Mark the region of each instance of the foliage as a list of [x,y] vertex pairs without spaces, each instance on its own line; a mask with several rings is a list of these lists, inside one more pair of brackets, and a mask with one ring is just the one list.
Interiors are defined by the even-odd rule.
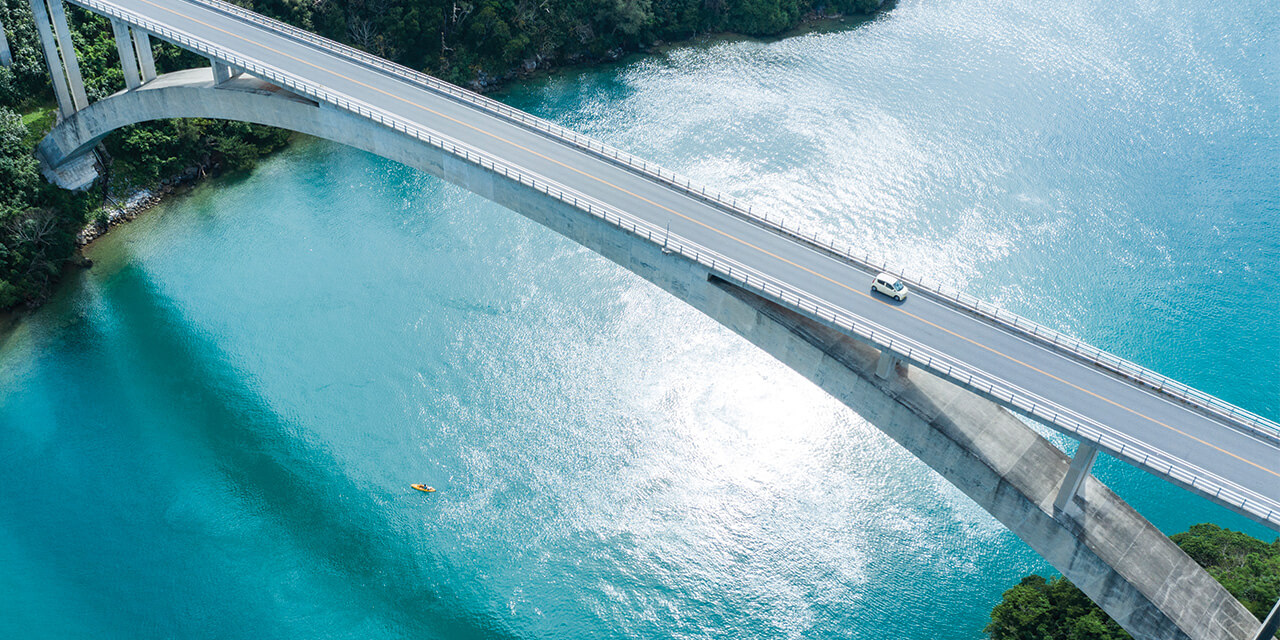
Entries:
[[12,208],[30,202],[35,195],[40,179],[37,162],[30,154],[25,152],[25,143],[28,131],[20,115],[7,109],[0,108],[0,205]]
[[[993,640],[1119,640],[1131,637],[1066,578],[1056,577],[1049,580],[1032,574],[1003,594],[1002,600],[993,610],[986,631]],[[1172,540],[1219,582],[1254,615],[1262,620],[1280,595],[1280,538],[1269,544],[1245,534],[1225,529],[1211,523],[1192,526],[1189,531],[1172,536]]]
[[1261,620],[1280,597],[1280,538],[1269,544],[1240,532],[1224,529],[1212,524],[1200,524],[1192,527],[1189,531],[1172,536],[1173,541],[1202,566],[1254,615]]
[[84,194],[70,194],[45,183],[40,177],[38,165],[26,142],[28,132],[19,114],[0,106],[0,308],[6,308],[23,301],[39,297],[56,276],[65,259],[74,249],[75,234],[86,216],[88,199]]
[[869,13],[879,8],[880,0],[835,0],[827,3],[814,0],[315,0],[237,0],[246,7],[325,36],[457,82],[469,82],[482,75],[502,76],[515,69],[598,58],[619,50],[631,50],[655,41],[683,39],[698,33],[727,31],[753,35],[775,35],[796,26],[806,15],[817,12]]

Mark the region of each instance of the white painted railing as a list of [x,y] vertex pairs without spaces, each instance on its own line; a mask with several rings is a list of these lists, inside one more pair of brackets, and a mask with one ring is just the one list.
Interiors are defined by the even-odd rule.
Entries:
[[510,163],[349,96],[335,94],[314,83],[196,37],[162,25],[101,0],[69,0],[94,12],[121,19],[162,39],[240,69],[295,92],[378,123],[577,208],[617,228],[647,240],[703,266],[721,278],[845,332],[1027,416],[1050,425],[1081,440],[1097,444],[1101,449],[1264,521],[1280,524],[1280,512],[1263,496],[1064,407],[878,325],[859,318],[840,307],[683,238],[632,215]]

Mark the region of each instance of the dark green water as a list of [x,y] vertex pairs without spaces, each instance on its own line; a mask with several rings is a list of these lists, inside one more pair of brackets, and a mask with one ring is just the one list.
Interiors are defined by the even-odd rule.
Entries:
[[[219,181],[173,201],[93,245],[94,269],[71,279],[54,301],[0,340],[0,637],[827,638],[977,638],[1002,590],[1046,563],[961,494],[861,419],[734,335],[605,260],[482,199],[394,164],[325,142],[303,141],[246,177]],[[1280,7],[1269,1],[999,2],[901,0],[891,13],[852,29],[769,42],[720,41],[524,83],[499,98],[598,137],[980,295],[1271,417],[1280,417]],[[1104,460],[1098,473],[1167,533],[1207,520],[1272,538],[1275,534],[1126,466]],[[441,490],[427,497],[406,487],[424,480]]]

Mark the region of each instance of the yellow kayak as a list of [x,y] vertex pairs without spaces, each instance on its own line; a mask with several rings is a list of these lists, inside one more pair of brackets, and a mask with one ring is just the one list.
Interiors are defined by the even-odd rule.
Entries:
[[425,492],[433,492],[437,491],[432,487],[424,484],[413,484],[410,486],[414,489]]

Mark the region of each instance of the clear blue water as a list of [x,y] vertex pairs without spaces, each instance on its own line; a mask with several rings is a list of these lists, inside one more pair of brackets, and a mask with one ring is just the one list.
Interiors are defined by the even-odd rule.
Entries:
[[[1000,593],[1025,573],[1052,569],[977,506],[857,416],[737,337],[623,270],[512,213],[427,176],[334,144],[304,140],[249,175],[206,185],[94,243],[92,271],[74,276],[51,303],[0,338],[0,620],[0,637],[439,638],[978,638]],[[498,96],[852,242],[1275,418],[1280,411],[1280,6],[1273,2],[901,0],[893,11],[859,27],[769,42],[720,40],[524,83]],[[1098,473],[1167,533],[1209,520],[1271,538],[1275,534],[1126,466],[1105,460]],[[429,497],[406,487],[422,480],[440,489]]]

